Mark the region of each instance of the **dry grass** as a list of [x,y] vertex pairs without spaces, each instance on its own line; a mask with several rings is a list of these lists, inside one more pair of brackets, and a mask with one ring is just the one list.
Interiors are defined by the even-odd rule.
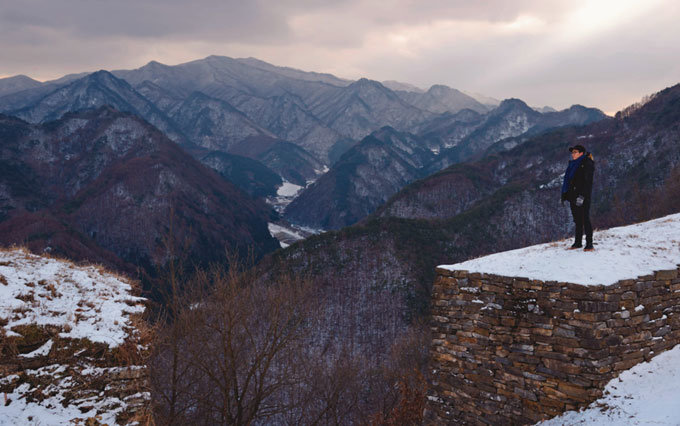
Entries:
[[26,303],[33,302],[35,302],[35,296],[33,292],[28,292],[30,293],[23,293],[16,296],[15,297],[16,299],[21,300]]

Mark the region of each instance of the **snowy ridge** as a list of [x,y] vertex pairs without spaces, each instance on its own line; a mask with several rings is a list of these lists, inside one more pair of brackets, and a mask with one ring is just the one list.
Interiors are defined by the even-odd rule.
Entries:
[[490,255],[456,264],[438,266],[443,269],[494,274],[504,276],[519,276],[537,280],[567,282],[585,285],[610,285],[625,279],[631,279],[661,270],[676,269],[680,262],[680,213],[632,225],[594,232],[595,251],[567,250],[574,240],[569,239]]
[[64,327],[64,331],[59,336],[63,338],[86,338],[91,341],[105,343],[112,347],[122,344],[127,336],[130,326],[129,315],[144,312],[143,298],[132,296],[130,284],[111,274],[103,273],[93,266],[79,267],[65,261],[36,256],[22,250],[0,251],[0,318],[7,320],[4,328],[8,336],[18,335],[11,328],[21,325],[52,325]]
[[146,415],[150,397],[146,383],[145,355],[151,336],[139,318],[145,308],[143,298],[132,295],[133,287],[122,278],[93,266],[77,266],[67,261],[37,256],[20,249],[0,251],[0,371],[0,425],[138,424]]
[[665,425],[669,426],[680,424],[680,404],[678,404],[680,392],[680,344],[672,349],[655,357],[650,361],[639,364],[624,372],[607,384],[604,391],[604,396],[582,411],[571,411],[550,420],[538,423],[542,426],[575,425]]

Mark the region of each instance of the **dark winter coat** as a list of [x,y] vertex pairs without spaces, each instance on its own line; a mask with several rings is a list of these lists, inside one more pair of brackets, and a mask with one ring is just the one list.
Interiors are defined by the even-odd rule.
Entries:
[[568,185],[568,188],[566,192],[562,194],[562,200],[574,201],[579,195],[583,196],[585,200],[590,200],[592,192],[594,169],[594,163],[592,154],[586,152],[584,155],[585,158],[581,162]]

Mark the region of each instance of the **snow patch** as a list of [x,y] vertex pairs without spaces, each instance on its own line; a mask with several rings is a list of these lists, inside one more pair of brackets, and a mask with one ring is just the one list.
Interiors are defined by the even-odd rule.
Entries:
[[282,233],[294,238],[299,239],[304,239],[304,236],[297,232],[289,228],[284,227],[273,223],[268,223],[268,228],[273,237],[277,237],[274,235],[277,234]]
[[553,179],[549,182],[545,184],[541,184],[538,189],[551,189],[560,187],[562,184],[563,179],[563,175],[559,175]]
[[20,357],[29,358],[31,358],[39,356],[47,356],[49,353],[53,345],[53,340],[49,340],[43,345],[39,348],[27,354],[19,354]]
[[[330,170],[328,166],[324,165],[322,170],[315,169],[315,174],[316,172],[317,176],[320,176],[326,173]],[[313,182],[312,180],[311,182]]]
[[680,214],[675,214],[646,222],[594,232],[595,251],[566,250],[573,243],[569,239],[495,254],[452,265],[440,265],[442,269],[494,274],[504,276],[518,276],[545,281],[571,282],[584,285],[613,284],[620,280],[651,274],[656,271],[676,269],[680,263]]
[[289,224],[285,226],[273,223],[268,223],[268,229],[270,233],[275,239],[279,240],[280,246],[284,248],[297,241],[303,240],[304,239],[311,235],[318,234],[325,231],[296,225]]
[[304,187],[285,181],[284,181],[281,187],[277,188],[277,196],[282,197],[295,197],[298,193]]

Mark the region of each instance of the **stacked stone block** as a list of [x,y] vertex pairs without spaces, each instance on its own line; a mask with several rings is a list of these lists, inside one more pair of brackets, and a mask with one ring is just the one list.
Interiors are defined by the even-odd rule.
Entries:
[[425,420],[430,424],[529,424],[586,406],[600,397],[606,384],[620,373],[680,343],[680,269],[662,271],[606,286],[585,286],[577,284],[438,269],[432,296],[432,328],[431,369],[432,385],[429,393]]

